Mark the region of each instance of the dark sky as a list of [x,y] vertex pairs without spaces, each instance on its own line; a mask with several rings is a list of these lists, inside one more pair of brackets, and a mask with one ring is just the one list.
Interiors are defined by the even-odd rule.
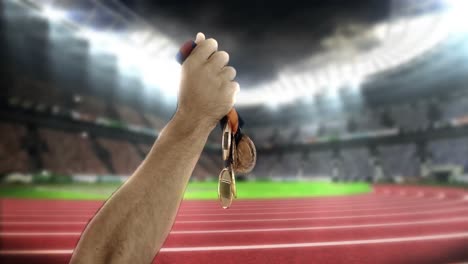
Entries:
[[307,1],[239,0],[233,1],[211,0],[186,1],[168,0],[151,1],[146,0],[119,0],[152,23],[164,33],[180,43],[190,38],[198,31],[203,31],[209,36],[217,39],[221,49],[228,51],[231,56],[231,64],[237,68],[239,78],[245,83],[255,83],[273,77],[279,67],[295,62],[320,51],[320,40],[334,32],[337,27],[352,24],[359,24],[363,25],[372,24],[388,17],[390,8],[390,0],[311,0]]

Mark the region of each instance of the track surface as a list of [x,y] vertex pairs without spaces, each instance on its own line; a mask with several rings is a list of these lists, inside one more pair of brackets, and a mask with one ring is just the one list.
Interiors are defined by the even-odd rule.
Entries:
[[[446,263],[468,261],[468,194],[465,190],[423,187],[376,186],[371,194],[342,197],[262,200],[238,200],[227,210],[222,210],[215,201],[185,201],[181,206],[174,227],[163,248],[153,263],[244,263],[427,263]],[[6,199],[1,201],[0,236],[1,242],[0,263],[67,263],[80,234],[87,222],[102,204],[102,202],[76,201],[47,201]]]

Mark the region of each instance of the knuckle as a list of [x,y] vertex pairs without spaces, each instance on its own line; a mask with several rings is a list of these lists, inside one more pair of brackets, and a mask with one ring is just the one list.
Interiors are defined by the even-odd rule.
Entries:
[[233,67],[229,67],[228,70],[231,74],[231,75],[235,77],[237,73],[236,69]]
[[232,67],[226,67],[224,71],[224,77],[230,80],[231,82],[236,76],[236,70]]
[[229,60],[229,56],[226,52],[222,51],[218,51],[220,52],[216,52],[213,56],[213,60],[217,62],[227,63]]
[[208,39],[205,41],[206,45],[212,48],[217,49],[218,45],[218,43],[215,39],[211,38],[209,39]]
[[229,54],[225,51],[219,51],[218,54],[219,52],[219,56],[227,60],[229,60]]
[[231,82],[231,87],[236,91],[240,90],[240,86],[238,82],[234,81]]

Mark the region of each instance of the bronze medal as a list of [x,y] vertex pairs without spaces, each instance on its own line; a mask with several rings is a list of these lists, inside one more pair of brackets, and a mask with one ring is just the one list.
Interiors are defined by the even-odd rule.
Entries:
[[237,198],[237,193],[235,177],[234,160],[235,155],[236,157],[237,149],[234,138],[233,139],[233,143],[231,149],[232,150],[231,153],[231,182],[232,180],[231,188],[232,194],[234,198]]
[[233,167],[234,171],[238,174],[246,174],[251,172],[255,166],[256,162],[256,149],[254,144],[250,138],[246,135],[242,135],[242,136],[236,147],[236,151],[233,156]]

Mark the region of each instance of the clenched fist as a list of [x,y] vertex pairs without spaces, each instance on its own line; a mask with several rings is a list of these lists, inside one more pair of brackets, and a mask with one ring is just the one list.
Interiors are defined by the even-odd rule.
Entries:
[[182,65],[182,71],[179,95],[177,114],[183,117],[190,122],[197,122],[214,128],[219,120],[230,111],[235,102],[235,96],[239,91],[239,84],[233,81],[236,75],[236,71],[233,67],[227,66],[229,59],[229,54],[223,51],[218,51],[218,45],[216,40],[212,39],[206,39],[202,33],[198,33],[195,41],[197,45]]

